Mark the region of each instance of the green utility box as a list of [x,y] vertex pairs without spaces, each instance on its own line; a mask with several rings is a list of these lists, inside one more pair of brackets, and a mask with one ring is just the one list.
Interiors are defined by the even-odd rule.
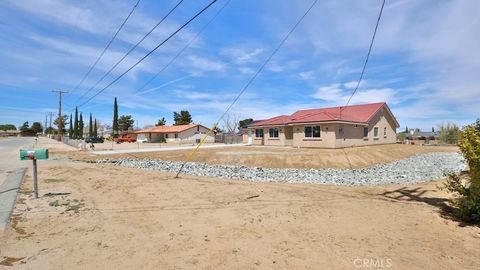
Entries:
[[21,149],[20,152],[20,160],[33,160],[44,159],[48,159],[49,155],[48,154],[48,149]]

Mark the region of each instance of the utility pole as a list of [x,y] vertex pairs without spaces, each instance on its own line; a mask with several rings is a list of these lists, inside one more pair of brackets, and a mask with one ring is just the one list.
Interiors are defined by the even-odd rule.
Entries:
[[49,132],[50,136],[52,132],[52,114],[54,113],[50,112],[49,111],[50,119]]
[[60,94],[59,95],[59,117],[57,125],[58,125],[58,141],[61,142],[62,140],[63,121],[62,116],[61,110],[62,102],[62,95],[63,93],[67,93],[69,92],[58,90],[52,90],[52,92]]
[[45,116],[45,124],[43,129],[44,131],[44,135],[47,135],[47,130],[46,132],[47,126],[48,112]]

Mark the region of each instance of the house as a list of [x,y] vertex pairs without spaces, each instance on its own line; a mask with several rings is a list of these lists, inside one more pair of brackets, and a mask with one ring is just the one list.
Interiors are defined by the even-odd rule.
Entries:
[[21,132],[20,130],[9,130],[3,131],[5,130],[0,130],[0,137],[17,136],[19,136]]
[[407,133],[406,139],[412,141],[414,144],[416,140],[419,143],[433,144],[437,144],[438,142],[439,132],[437,131],[432,132],[428,131],[424,131],[416,130],[411,129],[408,134]]
[[400,125],[385,102],[380,103],[373,103],[340,107],[300,110],[290,115],[281,115],[268,119],[257,121],[243,129],[243,142],[255,145],[286,146],[301,147],[336,148],[382,144],[396,143],[396,129]]
[[[209,131],[210,129],[202,125],[198,124],[189,124],[187,125],[179,125],[169,126],[165,125],[161,126],[157,126],[133,132],[136,136],[138,140],[146,139],[148,143],[149,142],[155,143],[156,142],[161,142],[164,137],[166,142],[175,141],[189,143],[199,143],[203,138]],[[214,136],[213,132],[206,138],[205,142],[214,142]]]

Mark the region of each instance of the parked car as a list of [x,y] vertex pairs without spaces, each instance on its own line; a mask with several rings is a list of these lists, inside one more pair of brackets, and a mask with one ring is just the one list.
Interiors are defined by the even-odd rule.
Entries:
[[121,137],[115,138],[113,140],[118,143],[127,142],[136,142],[136,138],[134,138],[130,136],[127,134],[123,135]]
[[91,136],[92,137],[87,137],[85,140],[86,143],[102,143],[104,142],[104,138],[103,137],[99,137]]

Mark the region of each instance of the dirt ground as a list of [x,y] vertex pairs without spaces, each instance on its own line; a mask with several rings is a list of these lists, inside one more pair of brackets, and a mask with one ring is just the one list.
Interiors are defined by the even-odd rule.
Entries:
[[447,195],[436,189],[437,181],[409,186],[394,185],[378,187],[343,187],[339,186],[263,183],[185,176],[175,180],[172,174],[71,161],[65,158],[63,150],[52,151],[51,160],[39,162],[40,200],[31,198],[32,178],[29,171],[20,192],[10,228],[0,233],[0,267],[10,265],[17,269],[89,269],[102,268],[125,269],[344,269],[373,268],[381,263],[384,269],[478,269],[480,265],[480,228],[463,224],[453,219],[446,203]]
[[[137,142],[129,143],[117,143],[110,141],[106,141],[103,143],[95,143],[95,149],[98,150],[115,150],[138,149],[144,149],[157,148],[174,147],[191,146],[194,144],[190,143],[187,143],[179,141],[178,142],[172,141],[165,143],[141,143]],[[210,143],[205,143],[208,144],[212,144]]]
[[[458,147],[426,146],[394,144],[389,145],[367,146],[363,147],[339,149],[318,149],[270,147],[260,146],[247,146],[203,149],[201,148],[195,155],[192,161],[209,163],[214,164],[232,164],[250,166],[274,168],[356,168],[369,166],[380,163],[385,163],[400,159],[409,157],[419,153],[436,152],[453,152],[458,151]],[[89,159],[104,158],[134,157],[135,158],[154,158],[177,161],[186,159],[190,154],[192,150],[186,150],[184,151],[172,151],[126,154],[120,154],[104,156],[90,156]]]

